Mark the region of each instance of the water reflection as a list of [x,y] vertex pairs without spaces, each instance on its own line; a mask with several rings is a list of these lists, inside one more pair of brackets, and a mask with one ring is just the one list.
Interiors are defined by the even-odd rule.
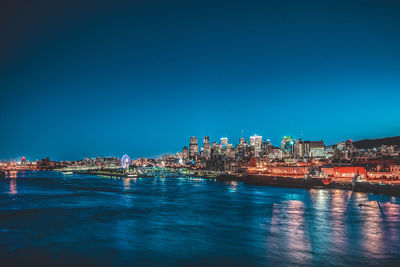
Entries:
[[331,233],[330,207],[330,190],[323,190],[313,189],[315,190],[310,190],[311,198],[313,204],[312,211],[313,215],[311,219],[311,223],[313,240],[313,248],[317,253],[324,254],[330,249],[330,243],[332,238]]
[[278,204],[274,203],[273,207],[268,244],[267,243],[268,251],[276,252],[275,257],[281,257],[281,260],[285,259],[285,264],[310,264],[312,259],[311,248],[311,243],[306,226],[304,206],[303,201],[295,200],[290,201],[284,201]]
[[229,192],[233,193],[237,192],[237,190],[238,182],[236,181],[231,181],[230,183],[229,181],[228,188]]
[[270,223],[270,227],[268,235],[269,235],[269,240],[267,240],[267,251],[269,251],[273,252],[279,247],[279,243],[278,236],[280,231],[279,230],[279,221],[280,213],[279,209],[278,204],[274,203],[272,209],[272,214]]
[[390,243],[392,244],[398,241],[399,239],[399,232],[398,227],[396,227],[400,221],[400,205],[398,204],[394,204],[390,202],[386,202],[384,203],[380,203],[383,212],[385,216],[384,215],[385,226],[386,224],[388,230],[385,236],[385,241]]
[[17,178],[18,174],[18,171],[9,171],[8,174],[9,178]]
[[305,224],[304,213],[304,202],[296,200],[293,200],[288,203],[288,211],[289,219],[288,217],[287,243],[289,251],[290,252],[288,256],[292,258],[292,262],[298,262],[296,263],[306,264],[311,261],[311,253],[310,255],[311,247],[310,240],[306,230]]
[[363,218],[362,223],[362,230],[363,240],[362,244],[365,250],[365,254],[371,257],[371,256],[378,257],[382,254],[384,254],[384,246],[382,230],[383,221],[381,212],[379,207],[379,203],[376,201],[369,201],[365,203],[366,206],[360,207],[360,212]]
[[7,193],[10,195],[16,195],[18,193],[17,188],[17,179],[16,177],[12,177],[10,176],[9,192]]
[[123,185],[124,191],[130,191],[131,189],[132,184],[136,183],[137,179],[138,178],[124,178],[123,181]]
[[330,211],[331,217],[331,235],[330,246],[331,250],[344,255],[348,249],[347,246],[348,243],[345,224],[345,214],[349,197],[349,192],[341,190],[332,190]]

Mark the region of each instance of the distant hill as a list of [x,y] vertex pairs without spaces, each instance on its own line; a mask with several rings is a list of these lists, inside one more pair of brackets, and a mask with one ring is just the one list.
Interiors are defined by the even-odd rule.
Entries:
[[382,145],[396,145],[400,146],[400,136],[395,136],[397,137],[391,137],[376,139],[367,139],[356,141],[353,142],[354,146],[359,149],[370,149],[381,146]]

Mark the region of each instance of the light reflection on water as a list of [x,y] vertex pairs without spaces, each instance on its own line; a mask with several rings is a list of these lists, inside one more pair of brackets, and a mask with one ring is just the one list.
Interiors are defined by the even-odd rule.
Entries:
[[365,255],[372,257],[379,257],[384,254],[384,243],[382,229],[383,222],[381,212],[378,205],[377,201],[367,201],[366,206],[362,208],[361,217],[362,215],[362,229],[363,239],[362,243],[365,249]]
[[122,179],[123,181],[124,192],[125,191],[130,191],[131,189],[131,185],[135,183],[136,183],[137,179],[138,178],[126,178]]
[[287,244],[289,252],[287,256],[291,259],[290,262],[295,262],[310,263],[311,257],[311,246],[308,234],[305,223],[304,208],[303,202],[297,200],[293,200],[288,203],[288,220],[289,220],[287,232]]
[[0,260],[14,264],[38,264],[43,256],[50,265],[65,264],[69,265],[80,264],[82,257],[86,259],[85,264],[98,265],[192,265],[283,265],[394,265],[400,262],[400,198],[373,195],[342,190],[309,190],[245,185],[237,181],[224,183],[195,177],[189,178],[121,178],[89,177],[74,175],[67,177],[52,172],[18,174],[18,178],[7,178],[0,181]]
[[14,177],[11,178],[10,176],[9,194],[12,195],[14,195],[18,193],[17,188],[17,179]]
[[228,189],[229,187],[229,192],[233,193],[237,192],[237,190],[238,182],[236,181],[230,181],[229,183],[228,181],[229,186]]
[[349,195],[352,192],[341,190],[332,190],[331,195],[331,202],[330,209],[331,217],[330,219],[331,223],[332,239],[330,245],[330,250],[335,250],[338,254],[345,255],[348,250],[349,240],[348,241],[346,230],[347,232],[345,218],[346,220],[346,215],[345,215],[348,204]]

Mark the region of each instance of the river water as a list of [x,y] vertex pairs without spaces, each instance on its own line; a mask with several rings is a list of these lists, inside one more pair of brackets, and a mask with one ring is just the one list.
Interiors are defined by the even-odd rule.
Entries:
[[62,266],[66,265],[179,266],[215,266],[228,265],[232,266],[299,265],[400,265],[400,198],[359,193],[344,190],[300,189],[245,185],[239,182],[220,182],[198,178],[148,178],[126,179],[76,175],[65,175],[55,172],[19,172],[16,178],[0,179],[0,261],[2,266],[31,265]]

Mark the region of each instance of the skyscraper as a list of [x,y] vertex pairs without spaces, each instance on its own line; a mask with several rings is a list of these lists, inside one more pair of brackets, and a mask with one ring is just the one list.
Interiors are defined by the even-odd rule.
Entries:
[[197,160],[199,150],[198,145],[197,137],[192,137],[190,138],[189,151],[189,158],[192,160]]
[[250,146],[254,148],[255,155],[258,156],[262,149],[262,136],[255,135],[250,137]]
[[300,157],[301,158],[306,156],[306,146],[307,142],[303,141],[302,139],[299,139],[295,141],[295,150],[294,155],[295,153],[296,157]]
[[228,138],[222,138],[220,139],[221,141],[221,145],[223,146],[227,146],[228,144]]
[[189,159],[189,152],[187,147],[185,146],[182,150],[182,160],[185,161]]
[[211,149],[210,145],[209,136],[205,136],[203,142],[204,157],[208,159],[210,158],[211,154]]
[[284,150],[289,150],[287,151],[291,150],[292,146],[294,143],[293,138],[290,136],[284,136],[281,143],[281,149]]
[[320,141],[310,141],[310,156],[314,158],[321,158],[325,157],[325,146],[323,141],[322,140]]

